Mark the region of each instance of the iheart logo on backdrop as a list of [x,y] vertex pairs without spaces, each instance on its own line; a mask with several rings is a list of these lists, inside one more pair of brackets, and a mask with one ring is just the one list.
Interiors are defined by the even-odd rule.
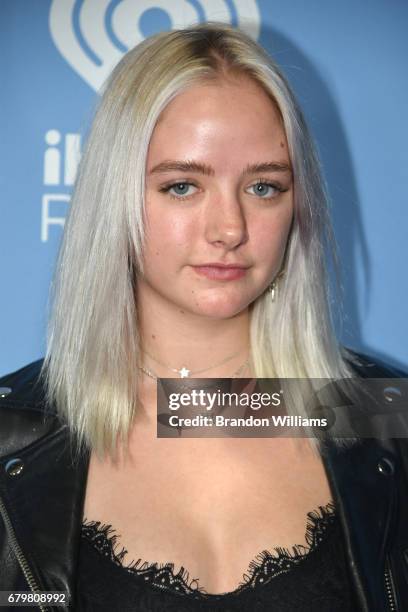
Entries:
[[93,90],[99,91],[111,71],[125,53],[148,36],[156,32],[169,30],[209,20],[221,21],[240,28],[256,40],[260,30],[260,14],[255,0],[53,0],[50,8],[49,23],[51,36],[57,48],[66,61]]

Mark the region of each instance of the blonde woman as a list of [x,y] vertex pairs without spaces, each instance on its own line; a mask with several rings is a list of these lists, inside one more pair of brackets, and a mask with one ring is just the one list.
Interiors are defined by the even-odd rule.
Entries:
[[[1,380],[0,585],[2,590],[67,593],[71,610],[123,611],[266,610],[403,610],[408,590],[405,550],[408,546],[407,499],[407,447],[404,440],[371,438],[344,448],[334,443],[324,452],[312,438],[157,438],[157,378],[396,377],[401,373],[340,348],[333,330],[328,306],[325,249],[333,245],[325,195],[314,149],[300,110],[284,77],[267,53],[241,31],[222,24],[210,23],[151,36],[123,57],[106,84],[82,160],[56,270],[46,357]],[[46,598],[36,604],[41,610],[54,609],[55,602]]]

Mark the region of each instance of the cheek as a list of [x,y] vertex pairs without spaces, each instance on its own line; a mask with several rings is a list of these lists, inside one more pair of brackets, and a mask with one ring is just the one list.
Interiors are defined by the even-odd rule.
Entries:
[[272,220],[267,220],[259,221],[253,235],[254,235],[258,258],[268,264],[274,263],[279,258],[283,256],[289,235],[291,225],[292,215],[282,215]]
[[146,251],[155,256],[170,257],[174,258],[190,244],[194,243],[194,228],[197,226],[182,215],[179,215],[174,211],[157,207],[154,212],[150,211],[147,218],[146,235]]

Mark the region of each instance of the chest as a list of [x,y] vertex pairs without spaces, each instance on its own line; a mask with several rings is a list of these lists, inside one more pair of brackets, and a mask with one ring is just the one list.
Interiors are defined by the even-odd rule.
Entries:
[[307,512],[329,503],[331,495],[321,460],[308,452],[299,452],[290,440],[241,439],[214,439],[182,440],[143,438],[132,449],[131,461],[116,466],[108,462],[100,462],[91,456],[86,492],[84,515],[88,520],[96,520],[112,525],[128,552],[125,563],[135,559],[162,563],[173,562],[177,570],[181,565],[195,576],[208,592],[226,592],[236,588],[254,557],[263,550],[281,546],[291,549],[294,544],[305,544]]

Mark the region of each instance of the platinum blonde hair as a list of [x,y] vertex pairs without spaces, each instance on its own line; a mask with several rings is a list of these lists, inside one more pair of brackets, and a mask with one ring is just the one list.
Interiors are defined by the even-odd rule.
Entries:
[[307,377],[314,378],[349,377],[351,373],[334,333],[329,306],[325,248],[333,244],[326,197],[316,153],[300,109],[285,79],[273,61],[261,47],[240,30],[221,23],[209,22],[197,26],[157,34],[145,40],[125,55],[108,79],[93,122],[79,169],[52,285],[47,347],[42,372],[45,378],[48,403],[55,405],[80,444],[95,450],[98,455],[115,454],[119,439],[125,443],[137,410],[138,395],[137,376],[140,359],[135,274],[142,269],[144,189],[146,159],[152,132],[161,113],[174,97],[193,85],[238,75],[247,75],[263,87],[279,109],[287,137],[294,178],[294,217],[285,257],[285,275],[279,286],[279,297],[273,304],[267,293],[259,296],[251,307],[251,342],[255,376],[260,377]]

